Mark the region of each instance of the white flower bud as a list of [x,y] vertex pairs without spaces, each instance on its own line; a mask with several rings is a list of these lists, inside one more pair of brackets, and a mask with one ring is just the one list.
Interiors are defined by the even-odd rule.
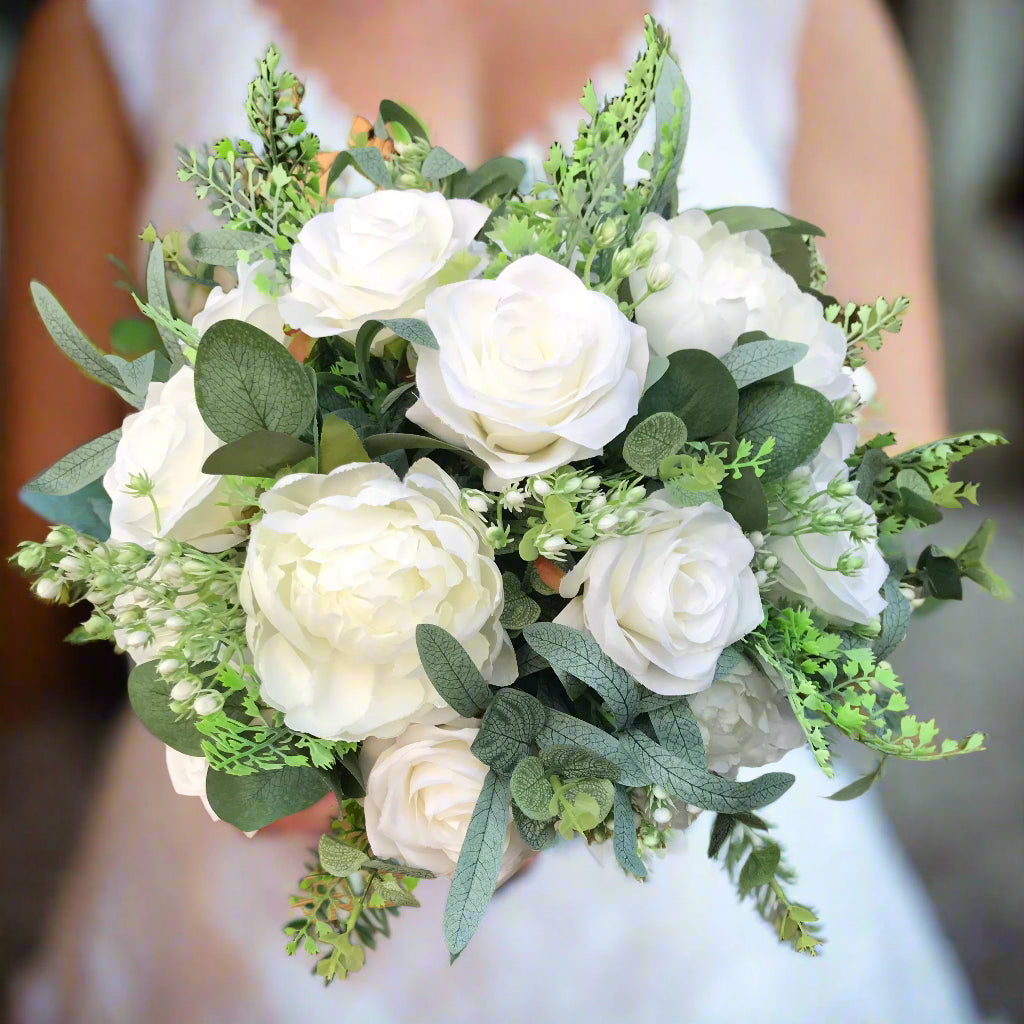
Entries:
[[597,249],[604,249],[613,245],[619,233],[620,226],[617,220],[612,217],[601,222],[596,229],[593,236],[594,244]]
[[870,524],[866,523],[862,523],[855,526],[851,531],[851,535],[858,540],[873,540],[876,535],[875,528]]
[[189,677],[174,684],[170,692],[171,699],[180,702],[185,702],[191,700],[194,695],[198,692],[200,684],[198,680],[194,677]]
[[510,509],[518,509],[524,507],[526,500],[526,496],[521,492],[517,490],[511,490],[504,495],[502,500],[505,506]]
[[153,547],[154,553],[157,557],[164,558],[170,557],[174,552],[175,548],[171,541],[165,538],[160,538],[155,542]]
[[855,575],[864,565],[864,559],[860,556],[849,551],[842,554],[838,560],[837,566],[840,572],[844,575]]
[[754,531],[748,534],[748,539],[751,544],[756,550],[762,548],[765,543],[765,539],[763,533],[759,531]]
[[33,570],[42,565],[46,557],[45,550],[42,545],[36,544],[25,544],[18,552],[16,558],[17,563],[20,568],[27,571]]
[[588,504],[588,510],[592,512],[604,508],[607,504],[607,495],[600,493],[591,498]]
[[183,666],[179,660],[174,658],[164,658],[157,664],[157,671],[160,676],[166,678],[178,672]]
[[858,523],[863,517],[863,512],[855,507],[851,506],[843,510],[843,517],[844,521],[851,524]]
[[406,188],[417,188],[421,183],[421,178],[413,172],[407,171],[401,173],[397,179],[397,184]]
[[629,503],[636,503],[645,499],[646,497],[646,489],[642,486],[638,485],[630,488],[625,494],[624,499]]
[[62,527],[56,527],[49,531],[45,540],[46,545],[51,546],[62,546],[70,544],[74,541],[74,533],[70,528]]
[[476,513],[481,514],[486,513],[488,506],[488,501],[482,494],[470,494],[466,499],[466,505],[468,509]]
[[592,491],[598,488],[601,484],[601,476],[593,475],[584,479],[582,486],[583,490]]
[[614,255],[612,261],[612,275],[618,278],[623,278],[628,276],[636,267],[637,261],[632,250],[628,248],[624,248],[617,251]]
[[207,692],[208,693],[202,693],[194,700],[193,707],[196,714],[200,716],[206,716],[214,713],[220,710],[222,706],[222,699],[219,695]]
[[561,550],[565,547],[567,542],[563,536],[556,535],[546,539],[541,546],[542,550],[549,553],[553,553]]
[[769,578],[768,574],[764,570],[760,570],[754,573],[755,582],[757,583],[758,587],[763,587],[767,585]]
[[633,249],[638,263],[642,264],[649,260],[656,250],[658,243],[657,235],[652,231],[646,231],[641,234],[634,240]]
[[126,649],[136,647],[141,647],[147,644],[150,639],[150,634],[145,630],[137,630],[129,633],[125,636],[121,645]]
[[536,496],[542,498],[552,494],[552,486],[542,479],[534,479],[531,484],[531,488]]
[[670,809],[666,807],[660,807],[653,812],[652,817],[657,824],[662,826],[666,825],[671,821],[672,813]]
[[175,631],[180,631],[185,628],[188,624],[186,619],[180,615],[174,614],[167,618],[165,625],[167,629]]
[[777,568],[779,561],[775,555],[771,554],[764,558],[762,564],[762,568],[769,572]]
[[47,577],[44,577],[36,581],[33,587],[36,594],[44,600],[53,601],[59,600],[63,592],[63,586],[57,581]]
[[839,479],[835,479],[828,484],[827,491],[830,495],[837,498],[848,497],[854,494],[855,489],[853,485],[847,481]]
[[561,493],[573,493],[581,487],[583,481],[581,477],[573,476],[563,482],[560,487]]
[[648,268],[646,278],[647,287],[651,292],[655,292],[663,290],[671,284],[674,276],[672,265],[665,261],[662,261]]
[[486,541],[494,548],[504,547],[508,540],[507,532],[501,528],[495,525],[488,528],[485,533]]
[[619,524],[619,518],[614,512],[603,515],[597,522],[595,527],[602,532],[607,532],[613,530]]
[[631,508],[623,511],[620,518],[623,525],[631,525],[637,522],[640,517],[640,512],[636,509]]
[[68,578],[75,579],[82,570],[83,566],[79,558],[73,555],[66,555],[58,561],[57,566]]
[[652,788],[652,796],[658,800],[667,800],[669,796],[668,792],[660,784],[655,784]]

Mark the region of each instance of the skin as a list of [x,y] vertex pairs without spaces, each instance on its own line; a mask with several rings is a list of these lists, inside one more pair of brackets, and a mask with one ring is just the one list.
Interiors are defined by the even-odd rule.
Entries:
[[[146,160],[135,149],[116,86],[79,0],[50,0],[41,6],[27,30],[12,81],[6,136],[3,338],[4,421],[3,514],[0,550],[10,552],[21,539],[42,538],[47,528],[15,500],[18,486],[74,446],[115,427],[128,410],[110,391],[84,379],[50,342],[29,300],[29,280],[45,281],[81,328],[102,347],[114,319],[135,313],[130,297],[111,287],[115,274],[103,255],[109,252],[137,266],[142,215],[135,207]],[[931,258],[924,129],[905,58],[877,0],[811,0],[798,65],[799,127],[791,168],[792,212],[830,227],[824,247],[835,295],[869,299],[895,288],[915,299],[901,336],[871,360],[891,422],[905,446],[942,435],[944,428],[941,364]],[[531,131],[554,101],[572,102],[592,67],[619,54],[619,41],[634,31],[646,5],[618,0],[525,5],[508,0],[482,5],[469,0],[424,0],[419,4],[380,3],[341,6],[322,0],[294,4],[288,0],[262,0],[265,11],[277,19],[292,50],[355,110],[372,115],[380,95],[415,96],[420,116],[441,128],[440,142],[470,162],[493,155]],[[45,712],[55,681],[82,676],[81,652],[59,642],[70,626],[53,609],[29,596],[23,580],[5,567],[0,573],[8,650],[3,655],[13,684],[5,689],[5,708],[14,716]],[[326,810],[317,806],[277,827],[319,834]],[[345,38],[383,40],[379,46],[351,46],[338,62],[335,40]]]

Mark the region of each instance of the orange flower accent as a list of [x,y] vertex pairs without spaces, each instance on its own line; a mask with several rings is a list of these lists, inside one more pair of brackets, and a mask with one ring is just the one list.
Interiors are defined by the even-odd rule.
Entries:
[[557,591],[560,583],[566,573],[553,563],[541,555],[535,560],[533,564],[538,576],[543,583],[552,589]]

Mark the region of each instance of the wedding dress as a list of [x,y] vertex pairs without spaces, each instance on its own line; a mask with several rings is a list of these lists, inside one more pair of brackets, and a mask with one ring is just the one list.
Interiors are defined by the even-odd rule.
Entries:
[[[19,1023],[258,1024],[329,1019],[377,1022],[634,1021],[889,1022],[920,1018],[946,1023],[975,1021],[964,980],[873,797],[842,804],[821,799],[841,783],[827,781],[804,751],[789,755],[780,767],[798,774],[795,787],[766,813],[801,876],[794,892],[819,910],[830,941],[814,961],[782,946],[749,904],[740,905],[722,869],[705,858],[710,815],[702,816],[639,886],[613,866],[600,866],[579,840],[550,851],[498,893],[477,935],[454,967],[448,966],[440,924],[447,883],[420,884],[421,909],[404,911],[361,973],[326,990],[311,976],[308,956],[285,957],[281,927],[290,915],[287,899],[308,858],[297,838],[246,838],[226,825],[211,823],[198,800],[175,796],[166,777],[163,747],[127,715],[116,730],[96,805],[47,948],[19,987]],[[90,0],[89,6],[149,168],[137,216],[162,231],[204,224],[207,214],[175,176],[175,147],[245,131],[243,100],[254,60],[273,37],[289,57],[287,34],[250,0]],[[802,0],[655,2],[652,11],[670,30],[695,99],[681,186],[684,206],[739,203],[786,207],[785,175],[794,119],[793,79]],[[306,112],[328,149],[344,146],[352,117],[298,61],[289,64],[307,83]],[[625,42],[620,63],[595,70],[597,93],[613,93],[641,39]],[[576,108],[553,111],[549,136],[571,139],[579,113]],[[516,153],[534,161],[540,150],[525,141]]]

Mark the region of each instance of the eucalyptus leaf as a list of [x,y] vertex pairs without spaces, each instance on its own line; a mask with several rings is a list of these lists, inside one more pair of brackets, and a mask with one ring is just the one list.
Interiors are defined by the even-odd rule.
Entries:
[[634,427],[624,440],[622,452],[624,460],[634,471],[648,477],[658,477],[659,467],[663,459],[678,452],[687,439],[687,428],[685,423],[671,411],[653,413]]
[[66,496],[78,491],[93,481],[99,479],[114,462],[116,451],[122,432],[120,427],[78,447],[64,456],[51,466],[30,480],[25,486],[28,490],[51,496]]
[[734,671],[739,664],[742,658],[742,650],[738,644],[734,644],[724,649],[719,657],[715,670],[714,675],[715,680],[727,677]]
[[558,839],[557,833],[550,822],[539,822],[532,819],[523,813],[517,805],[513,804],[512,809],[513,818],[519,833],[524,842],[532,849],[539,852],[555,844]]
[[364,177],[380,188],[390,188],[392,184],[387,164],[379,150],[373,146],[353,147],[339,152],[331,164],[326,180],[326,189],[329,193],[331,187],[347,166],[352,166]]
[[500,871],[510,805],[509,782],[490,770],[486,777],[472,815],[453,876],[444,911],[443,929],[448,950],[452,956],[458,955],[467,945],[480,923],[495,889]]
[[203,473],[225,476],[272,477],[282,468],[299,463],[313,455],[313,447],[289,434],[264,430],[258,430],[218,448],[208,456],[202,467]]
[[871,772],[859,778],[828,796],[829,800],[841,802],[849,801],[858,798],[870,790],[875,783],[881,778],[886,758],[883,756]]
[[110,355],[105,357],[115,368],[123,381],[122,397],[137,409],[143,408],[147,398],[148,388],[155,376],[158,354],[162,365],[161,369],[165,371],[169,369],[169,364],[165,357],[152,350],[132,360],[126,360],[118,356]]
[[499,773],[510,772],[521,759],[528,755],[537,732],[545,718],[545,709],[533,696],[513,687],[502,687],[495,692],[482,718],[479,731],[471,746],[471,751],[478,759]]
[[813,269],[811,250],[800,233],[784,229],[770,229],[765,233],[771,247],[771,258],[780,268],[792,277],[798,286],[805,291],[810,288]]
[[428,324],[424,320],[413,318],[392,318],[379,321],[398,338],[423,348],[438,349],[438,344],[434,335]]
[[261,429],[297,436],[308,426],[315,412],[315,392],[302,365],[276,340],[245,321],[227,319],[212,324],[202,337],[195,363],[195,391],[197,404],[205,422],[217,437],[229,443]]
[[273,238],[261,233],[225,228],[219,228],[195,233],[190,236],[187,243],[190,251],[198,262],[216,266],[235,268],[239,261],[239,252],[256,255],[274,247]]
[[192,756],[203,756],[201,737],[193,720],[170,710],[170,685],[157,671],[158,660],[138,664],[131,672],[128,679],[127,690],[130,705],[145,728],[160,741],[178,752]]
[[346,844],[329,834],[324,834],[320,837],[318,849],[320,863],[326,871],[338,877],[344,878],[361,869],[368,859],[367,855],[356,847]]
[[370,458],[353,426],[345,419],[337,415],[324,416],[320,440],[320,472],[327,473],[341,465],[369,462]]
[[537,730],[535,741],[541,748],[561,744],[569,744],[582,747],[599,757],[616,764],[620,771],[619,782],[627,786],[644,786],[652,781],[642,772],[615,737],[599,728],[572,715],[550,708],[546,708],[544,721]]
[[477,667],[460,643],[450,634],[441,627],[431,624],[421,623],[416,628],[416,645],[422,665],[435,690],[462,717],[474,717],[491,702],[491,690],[483,679]]
[[[146,279],[146,292],[148,304],[155,309],[165,311],[171,316],[171,304],[167,286],[162,245],[158,239],[151,247],[147,262]],[[166,327],[156,324],[156,328],[162,343],[164,354],[169,360],[172,372],[183,366],[185,362],[180,341],[174,333]]]
[[613,847],[616,858],[623,870],[635,877],[642,879],[646,877],[647,870],[637,851],[637,833],[629,791],[622,785],[615,786],[613,807],[614,817]]
[[721,357],[722,361],[733,377],[738,388],[742,389],[754,383],[795,365],[806,355],[808,348],[805,344],[773,339],[765,339],[739,345]]
[[425,126],[407,107],[393,100],[385,99],[380,102],[378,111],[380,121],[386,124],[396,123],[402,126],[412,139],[421,139],[428,141],[429,137]]
[[[686,147],[689,128],[691,107],[690,93],[679,67],[673,58],[666,54],[663,60],[654,96],[655,118],[655,142],[651,152],[652,158],[651,179],[662,178],[661,185],[653,192],[648,207],[655,212],[665,211],[669,217],[676,214],[678,194],[678,178]],[[679,144],[667,159],[660,147],[669,129],[669,124],[677,115],[681,117]],[[664,159],[671,161],[666,169],[661,166]]]
[[446,150],[439,146],[434,146],[425,158],[420,170],[423,177],[430,181],[437,182],[458,172],[463,169],[465,165]]
[[620,737],[620,741],[627,752],[644,772],[678,799],[703,809],[732,813],[760,808],[773,802],[789,789],[795,780],[792,774],[777,772],[768,773],[748,782],[734,782],[695,767],[649,738],[641,730],[631,729]]
[[66,524],[78,532],[88,535],[98,540],[107,540],[110,534],[109,524],[111,501],[102,484],[102,479],[98,478],[78,490],[66,495],[57,496],[45,494],[22,487],[18,493],[19,501],[41,518],[49,522]]
[[788,231],[797,235],[812,235],[819,236],[825,234],[821,229],[810,223],[790,216],[775,209],[750,206],[732,206],[708,210],[707,215],[714,223],[723,223],[731,233],[754,230],[763,231],[769,230]]
[[522,813],[534,821],[542,823],[551,821],[554,815],[549,811],[549,804],[554,794],[546,769],[539,757],[527,756],[520,760],[511,775],[510,782],[511,797]]
[[553,622],[542,622],[526,627],[523,634],[529,644],[553,666],[579,679],[601,696],[611,712],[617,728],[624,728],[635,716],[641,696],[639,685],[628,673],[605,654],[591,635]]
[[218,817],[244,831],[253,831],[264,827],[282,818],[306,809],[326,795],[327,786],[316,770],[308,767],[286,767],[242,776],[238,776],[212,770],[207,773],[206,792],[211,807]]
[[701,350],[693,349],[672,353],[669,357],[669,368],[661,378],[649,388],[640,400],[638,415],[640,420],[659,412],[672,412],[685,423],[690,441],[710,437],[729,429],[736,415],[738,391],[732,376],[721,361],[709,353]]
[[762,479],[767,482],[781,479],[807,460],[821,445],[833,425],[834,417],[831,403],[815,389],[798,384],[761,383],[744,389],[739,399],[736,436],[750,440],[756,448],[770,437],[775,437],[775,445]]
[[454,195],[458,198],[468,198],[483,202],[495,196],[505,196],[516,190],[522,181],[526,171],[525,164],[521,161],[512,157],[502,156],[488,161],[471,173],[457,179]]
[[730,474],[721,483],[719,493],[724,508],[732,516],[745,532],[762,531],[768,527],[768,505],[764,487],[751,466],[741,470],[740,478],[736,479]]
[[619,767],[612,761],[594,754],[583,746],[572,744],[556,744],[542,747],[540,751],[540,759],[547,774],[553,774],[564,780],[591,779],[609,779],[614,782],[618,780],[620,773]]
[[436,438],[408,433],[383,433],[364,438],[364,445],[369,455],[375,458],[389,452],[401,450],[417,450],[421,449],[449,451],[456,452],[466,461],[481,468],[486,468],[486,464],[476,456],[462,448]]

